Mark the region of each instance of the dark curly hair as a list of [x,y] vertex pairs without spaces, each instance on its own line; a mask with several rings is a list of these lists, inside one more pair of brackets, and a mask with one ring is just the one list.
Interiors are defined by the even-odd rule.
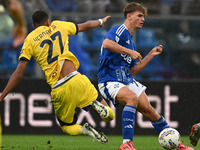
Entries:
[[36,25],[36,27],[40,25],[43,25],[49,18],[48,14],[44,11],[40,10],[37,11],[33,13],[35,14],[32,15],[32,20],[35,27]]

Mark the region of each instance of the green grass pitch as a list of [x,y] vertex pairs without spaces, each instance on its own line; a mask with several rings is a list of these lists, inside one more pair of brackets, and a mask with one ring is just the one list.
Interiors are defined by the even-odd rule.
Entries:
[[[57,135],[56,135],[3,135],[2,138],[2,146],[1,150],[117,150],[121,144],[122,142],[122,136],[108,136],[109,140],[110,141],[106,144],[102,144],[96,141],[93,141],[93,139],[87,136],[82,135],[82,136]],[[134,140],[135,148],[138,150],[163,150],[163,148],[159,145],[157,136],[136,136],[138,135],[134,136]],[[188,136],[182,136],[181,138],[183,143],[190,146],[192,145],[189,142]],[[200,145],[199,143],[195,149],[196,150],[200,150]]]

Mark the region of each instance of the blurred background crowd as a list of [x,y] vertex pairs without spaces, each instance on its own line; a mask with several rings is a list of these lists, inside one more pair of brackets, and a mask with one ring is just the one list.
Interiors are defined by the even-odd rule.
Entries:
[[[96,19],[101,18],[107,15],[111,15],[111,19],[106,24],[103,29],[98,28],[94,30],[80,33],[75,36],[70,36],[70,43],[69,47],[80,61],[80,66],[79,71],[88,76],[91,80],[96,80],[102,41],[104,36],[109,29],[116,24],[123,23],[124,19],[123,14],[123,9],[126,4],[133,1],[141,3],[148,8],[148,15],[145,19],[145,23],[142,29],[140,29],[134,32],[133,36],[136,46],[136,50],[141,53],[144,57],[150,49],[159,44],[163,44],[164,48],[163,52],[160,56],[156,56],[141,73],[136,76],[136,79],[141,80],[195,80],[200,79],[200,8],[200,0],[9,0],[12,1],[17,1],[21,2],[26,26],[27,30],[26,34],[30,33],[33,29],[31,19],[31,15],[35,10],[42,9],[49,12],[52,20],[58,19],[59,20],[72,21],[78,23],[84,22],[89,19]],[[13,30],[16,26],[16,22],[9,8],[9,4],[6,4],[6,0],[1,0],[0,5],[0,78],[8,78],[16,67],[18,62],[18,58],[23,41],[18,45],[13,46],[14,38],[16,37],[11,37]],[[25,77],[30,78],[38,78],[43,79],[44,75],[34,60],[31,60],[25,74]]]

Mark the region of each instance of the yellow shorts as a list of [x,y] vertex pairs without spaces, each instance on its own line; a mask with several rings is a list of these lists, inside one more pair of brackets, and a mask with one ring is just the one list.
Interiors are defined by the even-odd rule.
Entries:
[[98,95],[98,93],[95,87],[94,86],[86,76],[79,73],[73,77],[65,83],[60,86],[59,86],[51,91],[52,100],[51,102],[53,103],[54,107],[55,115],[63,122],[69,124],[73,123],[74,119],[75,111],[76,107],[82,108],[91,105],[92,102],[97,99]]

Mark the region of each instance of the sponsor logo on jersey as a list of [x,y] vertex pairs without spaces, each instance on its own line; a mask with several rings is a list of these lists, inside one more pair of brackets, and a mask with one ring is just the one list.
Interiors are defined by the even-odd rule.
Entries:
[[130,44],[130,40],[127,40],[126,43],[129,44]]

